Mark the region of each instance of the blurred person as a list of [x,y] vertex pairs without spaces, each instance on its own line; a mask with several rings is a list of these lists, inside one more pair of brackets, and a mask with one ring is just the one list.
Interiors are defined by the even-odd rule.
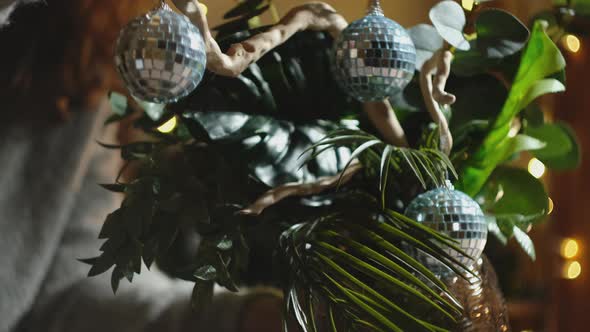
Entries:
[[129,19],[146,11],[155,4],[113,0],[50,0],[37,2],[32,0],[0,0],[0,103],[2,119],[0,129],[0,332],[23,331],[98,332],[173,331],[279,331],[281,324],[281,299],[270,291],[253,291],[247,294],[218,293],[210,307],[199,315],[192,312],[189,303],[192,284],[171,279],[156,271],[145,273],[129,285],[123,285],[115,296],[111,290],[108,274],[93,278],[86,278],[89,267],[76,259],[95,256],[100,244],[97,238],[104,216],[121,202],[116,196],[100,188],[98,184],[112,181],[119,167],[118,156],[99,147],[95,140],[110,142],[116,139],[116,128],[104,128],[102,124],[108,113],[108,107],[104,100],[108,89],[119,87],[112,66],[112,46],[119,30]]

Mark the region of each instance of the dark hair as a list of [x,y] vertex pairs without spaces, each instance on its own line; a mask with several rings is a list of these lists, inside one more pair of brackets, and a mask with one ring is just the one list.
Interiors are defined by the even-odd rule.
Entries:
[[145,12],[156,4],[154,0],[136,1],[114,0],[46,0],[46,2],[20,6],[13,14],[10,20],[11,24],[0,31],[0,100],[3,118],[19,118],[29,121],[52,121],[66,119],[73,109],[93,109],[96,103],[110,89],[120,88],[120,83],[113,69],[113,45],[120,29],[132,18]]

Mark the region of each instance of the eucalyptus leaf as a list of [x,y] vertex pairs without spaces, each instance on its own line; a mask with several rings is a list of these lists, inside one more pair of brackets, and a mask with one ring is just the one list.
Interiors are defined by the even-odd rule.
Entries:
[[135,98],[136,101],[152,121],[158,121],[162,118],[165,113],[166,109],[166,104],[160,104],[156,103],[148,102]]
[[516,241],[533,261],[537,260],[536,259],[536,253],[533,241],[532,240],[528,235],[528,234],[523,231],[518,227],[514,225],[513,234]]
[[215,267],[211,265],[205,265],[195,270],[194,275],[197,278],[204,281],[212,281],[216,279],[217,277],[217,271]]
[[429,16],[434,26],[441,36],[450,44],[460,50],[464,50],[465,51],[470,49],[469,43],[464,36],[463,31],[466,24],[466,18],[462,7],[454,1],[446,0],[438,3],[429,11]]
[[127,115],[129,111],[128,106],[128,102],[127,97],[123,95],[116,92],[111,91],[109,94],[109,99],[111,107],[111,111],[115,114],[121,116]]
[[406,30],[411,37],[416,49],[416,69],[420,71],[425,61],[429,60],[435,52],[443,47],[444,41],[434,26],[426,24],[419,24]]

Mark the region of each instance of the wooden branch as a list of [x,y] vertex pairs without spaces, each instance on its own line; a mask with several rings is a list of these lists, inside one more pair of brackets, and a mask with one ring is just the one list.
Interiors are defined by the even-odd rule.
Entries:
[[362,169],[362,165],[358,162],[353,164],[342,173],[334,176],[322,178],[315,182],[302,184],[300,183],[289,183],[272,189],[268,191],[255,201],[254,203],[244,210],[240,211],[241,214],[246,215],[258,216],[266,209],[289,197],[301,197],[315,195],[332,188],[336,187],[338,183],[343,184],[347,183]]
[[434,122],[439,125],[440,135],[440,142],[442,151],[449,155],[453,145],[453,139],[448,126],[448,122],[441,110],[440,105],[448,105],[453,104],[456,100],[455,96],[446,92],[445,89],[447,80],[450,74],[452,56],[451,52],[443,48],[434,53],[431,59],[427,60],[422,67],[420,75],[420,84],[423,97],[427,108]]
[[268,52],[286,41],[296,33],[303,30],[328,31],[333,37],[337,37],[344,28],[348,25],[345,19],[340,15],[328,4],[320,2],[311,2],[294,8],[275,25],[265,32],[256,35],[245,41],[231,45],[228,51],[224,54],[213,37],[208,25],[206,16],[199,9],[197,0],[172,0],[176,7],[189,17],[194,24],[198,26],[203,35],[208,48],[207,55],[207,68],[213,72],[223,76],[237,77],[251,64],[257,61]]
[[370,120],[381,134],[385,142],[395,146],[404,147],[408,147],[409,145],[406,138],[405,132],[395,114],[389,100],[386,100],[382,102],[368,102],[364,103],[363,107]]

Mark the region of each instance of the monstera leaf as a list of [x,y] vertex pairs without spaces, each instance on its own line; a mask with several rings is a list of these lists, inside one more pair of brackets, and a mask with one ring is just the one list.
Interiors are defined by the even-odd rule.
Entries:
[[476,19],[475,26],[476,32],[474,38],[470,40],[470,49],[466,51],[458,50],[456,53],[453,61],[452,72],[458,75],[465,76],[471,76],[481,74],[493,69],[507,65],[505,62],[522,50],[526,44],[530,34],[526,26],[510,13],[496,9],[489,9],[481,12]]
[[334,123],[318,120],[303,124],[296,124],[266,116],[229,112],[209,112],[205,113],[185,113],[185,119],[195,121],[207,132],[212,141],[226,151],[230,159],[243,164],[262,182],[270,187],[274,187],[291,182],[304,182],[313,181],[322,176],[334,175],[340,171],[349,159],[350,153],[348,149],[342,148],[328,151],[309,163],[304,164],[305,159],[303,153],[311,146],[319,141],[339,126]]

